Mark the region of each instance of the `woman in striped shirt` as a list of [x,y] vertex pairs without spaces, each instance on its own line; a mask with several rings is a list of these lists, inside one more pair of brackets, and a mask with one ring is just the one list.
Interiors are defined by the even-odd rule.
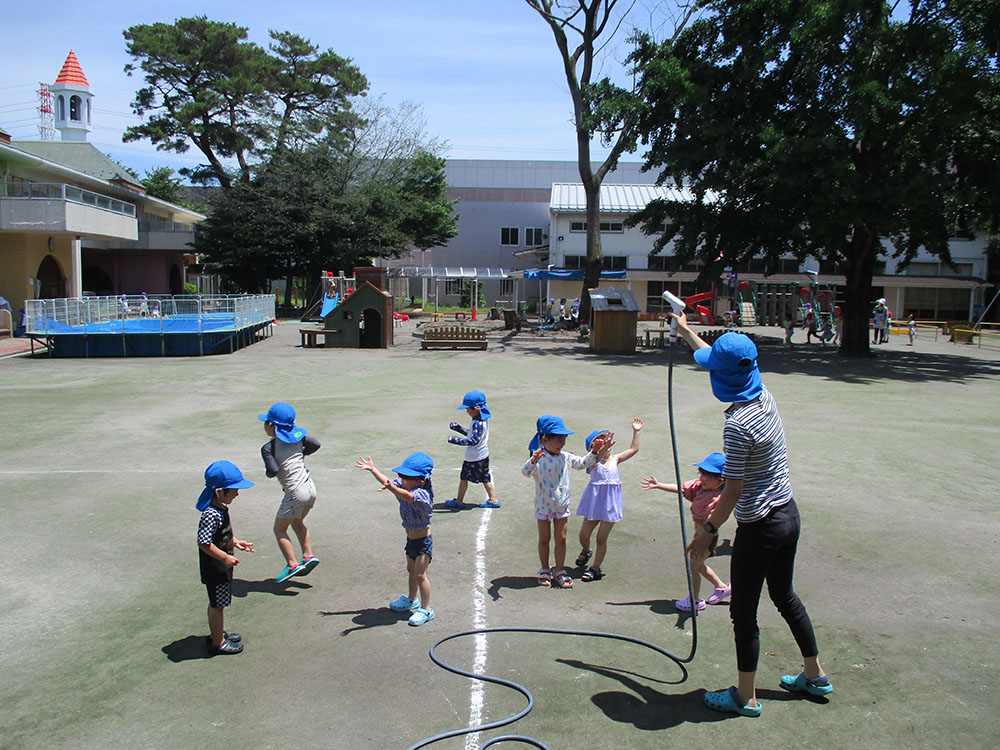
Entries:
[[755,696],[755,679],[759,653],[758,605],[763,583],[767,582],[769,596],[790,627],[804,661],[803,673],[781,677],[781,686],[788,690],[826,696],[834,689],[819,663],[815,634],[808,614],[793,588],[794,562],[801,521],[792,494],[783,426],[773,397],[763,385],[757,365],[757,348],[747,335],[727,331],[710,346],[691,330],[683,316],[673,315],[680,333],[693,349],[696,362],[709,371],[713,395],[730,406],[725,411],[724,450],[726,455],[725,490],[705,525],[697,531],[687,551],[706,553],[721,526],[732,513],[737,521],[731,564],[731,596],[730,615],[733,622],[739,675],[737,686],[704,695],[706,704],[713,709],[755,717],[760,715],[761,707]]

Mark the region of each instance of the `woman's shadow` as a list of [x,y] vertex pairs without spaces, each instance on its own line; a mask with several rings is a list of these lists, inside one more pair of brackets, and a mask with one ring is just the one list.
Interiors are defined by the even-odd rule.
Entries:
[[336,611],[319,611],[320,616],[337,616],[352,615],[351,621],[356,623],[358,627],[349,627],[341,631],[340,636],[346,636],[353,632],[370,628],[395,624],[403,620],[408,620],[412,612],[407,611],[403,612],[396,612],[386,607],[368,608],[356,610]]

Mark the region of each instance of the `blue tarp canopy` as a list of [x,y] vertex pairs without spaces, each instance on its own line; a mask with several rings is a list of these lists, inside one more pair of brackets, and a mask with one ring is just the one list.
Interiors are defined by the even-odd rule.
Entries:
[[[524,278],[527,280],[584,280],[584,269],[564,270],[554,269],[552,270],[524,270]],[[601,278],[608,279],[626,279],[626,270],[618,270],[616,271],[601,271]]]

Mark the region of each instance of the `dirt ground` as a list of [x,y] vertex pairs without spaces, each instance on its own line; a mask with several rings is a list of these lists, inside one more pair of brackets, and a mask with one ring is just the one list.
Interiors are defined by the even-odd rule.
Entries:
[[[673,477],[667,404],[668,352],[654,347],[626,357],[595,355],[574,334],[491,331],[487,352],[420,351],[416,320],[396,329],[397,345],[389,350],[300,350],[297,322],[281,322],[273,337],[232,355],[178,359],[70,360],[22,357],[0,359],[3,575],[0,579],[0,746],[12,748],[406,748],[431,735],[516,713],[526,704],[516,692],[488,684],[480,695],[470,681],[437,668],[427,656],[432,642],[478,626],[606,630],[647,640],[684,657],[698,644],[687,673],[654,651],[618,641],[564,635],[501,633],[450,640],[438,653],[450,663],[523,683],[535,697],[533,712],[510,728],[481,734],[480,743],[503,732],[534,736],[552,748],[647,748],[668,746],[937,748],[994,746],[1000,731],[997,679],[1000,617],[1000,519],[996,465],[1000,408],[1000,351],[920,338],[912,348],[898,335],[869,361],[842,360],[831,346],[782,347],[780,328],[757,329],[763,379],[778,400],[788,437],[793,485],[804,522],[795,583],[815,623],[823,663],[837,689],[828,699],[807,699],[778,689],[779,676],[801,668],[793,640],[765,596],[761,604],[760,719],[725,716],[703,707],[702,695],[735,682],[735,660],[727,608],[712,606],[693,620],[672,605],[687,595],[676,497],[640,488],[640,476]],[[560,591],[539,588],[532,483],[519,474],[537,415],[559,414],[573,431],[566,449],[583,454],[583,437],[595,428],[612,428],[625,446],[632,416],[645,420],[640,454],[622,466],[626,516],[611,535],[603,580]],[[395,501],[352,463],[367,454],[387,473],[413,450],[433,456],[437,504],[453,496],[463,451],[445,442],[465,390],[485,390],[492,413],[490,449],[501,509],[434,513],[433,623],[414,629],[385,605],[405,590],[404,538]],[[256,416],[277,400],[287,400],[324,448],[307,460],[321,495],[308,521],[321,564],[310,576],[275,584],[282,563],[270,528],[281,491],[264,473],[258,450],[266,437]],[[240,656],[207,658],[206,592],[198,581],[195,502],[206,464],[222,457],[236,462],[257,485],[242,492],[231,509],[235,532],[258,549],[241,555],[225,626],[243,634],[247,650]],[[711,397],[708,379],[682,348],[674,355],[674,415],[682,480],[694,475],[693,463],[721,447],[722,405]],[[728,578],[729,522],[715,569]],[[579,519],[570,519],[569,559],[576,558]],[[578,498],[587,477],[578,475],[571,491]],[[465,748],[461,737],[434,747]],[[467,500],[486,497],[474,486]]]

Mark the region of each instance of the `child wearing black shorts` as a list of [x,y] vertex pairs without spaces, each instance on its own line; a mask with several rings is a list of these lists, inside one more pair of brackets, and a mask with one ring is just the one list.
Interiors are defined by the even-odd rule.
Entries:
[[489,436],[489,427],[488,423],[491,413],[486,404],[486,397],[482,392],[473,390],[466,393],[458,409],[466,411],[473,421],[468,431],[456,422],[451,422],[449,426],[453,431],[460,433],[462,437],[450,436],[447,441],[452,444],[466,446],[465,457],[461,472],[459,485],[456,497],[444,503],[445,507],[457,509],[465,508],[464,499],[469,482],[483,484],[489,499],[480,503],[478,507],[489,508],[498,508],[501,504],[496,498],[490,470],[488,442]]
[[206,585],[209,600],[208,615],[210,629],[209,648],[211,654],[238,654],[244,649],[238,633],[227,634],[224,630],[224,608],[230,605],[233,568],[240,562],[232,553],[236,550],[254,552],[252,543],[237,539],[233,534],[228,508],[238,495],[240,489],[252,487],[254,483],[244,478],[238,467],[228,461],[215,461],[207,467],[204,474],[205,486],[195,505],[201,513],[197,537],[202,583]]

